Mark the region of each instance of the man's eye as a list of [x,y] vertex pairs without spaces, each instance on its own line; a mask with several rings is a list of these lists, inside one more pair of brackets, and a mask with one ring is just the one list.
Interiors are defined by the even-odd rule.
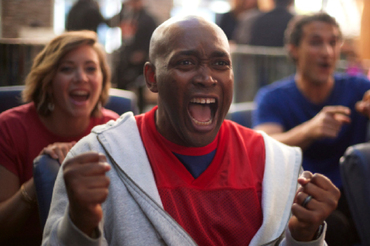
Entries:
[[333,47],[337,45],[337,40],[334,40],[330,42],[330,45]]
[[193,65],[194,63],[192,61],[188,60],[182,60],[178,62],[178,65]]
[[225,70],[230,69],[230,63],[229,61],[221,60],[216,60],[213,64],[214,69],[219,70]]
[[321,45],[323,43],[319,40],[312,40],[311,42],[310,40],[310,45],[317,46]]
[[220,66],[229,66],[230,64],[231,63],[221,60],[220,61],[216,61],[215,64],[215,65]]

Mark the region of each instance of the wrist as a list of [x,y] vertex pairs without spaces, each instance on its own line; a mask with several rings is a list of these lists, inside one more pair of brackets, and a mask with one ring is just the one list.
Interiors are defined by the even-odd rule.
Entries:
[[313,240],[316,240],[321,237],[324,227],[324,223],[320,225],[314,236]]
[[36,205],[37,201],[37,199],[31,195],[29,194],[31,193],[26,190],[25,184],[22,184],[20,188],[20,192],[22,200],[31,208],[35,205]]

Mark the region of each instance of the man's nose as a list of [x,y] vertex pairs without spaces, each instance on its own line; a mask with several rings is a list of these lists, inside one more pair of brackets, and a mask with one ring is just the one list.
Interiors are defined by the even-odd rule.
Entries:
[[327,56],[333,56],[334,52],[335,46],[334,46],[329,43],[324,43],[322,49],[322,53]]
[[214,77],[212,71],[213,70],[206,65],[202,65],[198,70],[197,74],[194,79],[194,83],[204,86],[212,86],[216,85],[217,81]]

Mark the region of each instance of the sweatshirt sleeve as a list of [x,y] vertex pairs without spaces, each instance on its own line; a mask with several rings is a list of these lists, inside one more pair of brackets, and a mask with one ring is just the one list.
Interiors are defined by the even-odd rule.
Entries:
[[[97,232],[97,238],[95,239],[91,238],[86,235],[75,226],[71,220],[68,213],[69,207],[69,203],[63,176],[63,169],[62,166],[59,170],[55,183],[53,193],[51,205],[47,221],[44,229],[42,245],[62,245],[60,246],[85,245],[93,246],[108,245],[103,234],[103,222],[100,222]],[[62,165],[69,159],[77,155],[77,153],[82,153],[89,150],[82,144],[76,144],[67,155],[65,160]]]
[[295,240],[291,235],[290,231],[287,226],[286,228],[285,233],[285,238],[281,241],[280,246],[327,246],[327,245],[324,239],[325,239],[325,237],[327,226],[326,222],[324,222],[324,225],[320,235],[315,240],[307,242],[300,242]]

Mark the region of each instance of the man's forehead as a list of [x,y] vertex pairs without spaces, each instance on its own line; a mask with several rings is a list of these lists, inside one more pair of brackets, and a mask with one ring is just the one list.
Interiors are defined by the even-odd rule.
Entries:
[[152,39],[151,49],[150,51],[153,59],[161,57],[164,58],[171,54],[173,55],[175,51],[180,50],[195,49],[195,47],[217,47],[222,50],[229,51],[229,47],[227,39],[222,30],[215,24],[207,21],[201,17],[185,17],[183,18],[171,19],[162,24],[155,32]]
[[182,29],[177,34],[177,39],[169,45],[173,51],[172,54],[179,53],[185,54],[188,53],[196,53],[205,55],[220,56],[227,56],[229,53],[229,47],[228,43],[226,39],[225,40],[221,37],[215,32],[206,29],[192,30]]
[[340,36],[340,32],[338,27],[330,23],[322,21],[314,21],[307,24],[303,27],[303,36],[310,37],[332,37],[339,38]]

